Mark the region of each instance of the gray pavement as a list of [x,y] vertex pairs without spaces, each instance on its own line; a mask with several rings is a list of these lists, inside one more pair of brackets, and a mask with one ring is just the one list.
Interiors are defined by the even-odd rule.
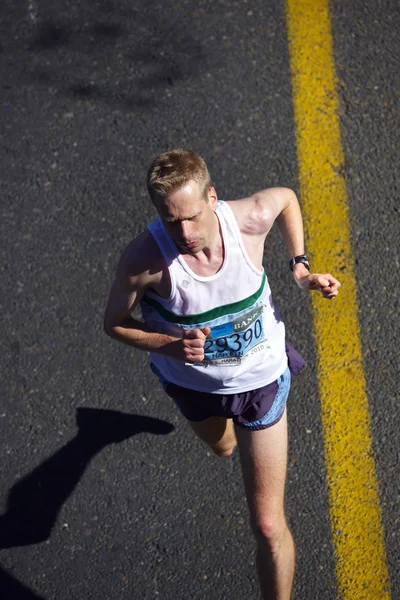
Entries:
[[[91,3],[30,0],[16,4],[6,0],[1,12],[0,83],[1,291],[2,392],[0,414],[1,440],[0,597],[5,599],[78,600],[178,599],[237,600],[259,598],[254,565],[254,546],[249,526],[237,454],[226,460],[213,457],[193,436],[147,368],[147,356],[109,340],[102,331],[102,315],[118,257],[125,245],[155,216],[143,184],[151,156],[170,147],[187,144],[205,156],[221,199],[237,198],[267,186],[284,185],[298,189],[289,67],[283,2],[99,0]],[[341,117],[360,311],[360,322],[393,600],[400,599],[399,434],[398,352],[399,296],[399,188],[396,162],[399,140],[398,9],[395,1],[350,3],[334,0],[332,6],[335,58],[340,79]],[[289,339],[304,354],[309,368],[294,381],[289,407],[290,443],[287,508],[298,551],[295,599],[334,600],[337,596],[330,531],[310,301],[292,282],[282,241],[274,230],[266,246],[265,265],[276,301],[286,321]]]

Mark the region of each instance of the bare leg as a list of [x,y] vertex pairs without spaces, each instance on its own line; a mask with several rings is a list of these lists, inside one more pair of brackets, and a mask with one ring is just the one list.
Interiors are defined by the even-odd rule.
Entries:
[[284,511],[284,497],[287,463],[287,420],[285,411],[283,418],[275,425],[265,430],[251,431],[236,426],[236,432],[241,462],[246,495],[250,513],[250,520],[257,544],[257,569],[263,600],[289,600],[294,576],[295,554],[294,543],[286,522]]
[[232,419],[228,419],[224,417],[211,417],[199,422],[188,421],[190,425],[200,439],[201,439],[208,444],[215,454],[219,456],[230,456],[232,453],[236,445],[236,437]]

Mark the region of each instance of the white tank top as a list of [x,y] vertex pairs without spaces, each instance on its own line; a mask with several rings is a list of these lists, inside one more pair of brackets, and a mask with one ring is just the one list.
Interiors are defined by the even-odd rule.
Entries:
[[269,284],[264,270],[259,270],[251,263],[244,246],[239,228],[231,208],[226,202],[218,201],[216,213],[220,223],[224,246],[224,261],[220,270],[212,276],[202,277],[194,273],[185,261],[159,218],[148,226],[163,255],[169,270],[171,285],[171,294],[166,300],[152,291],[147,291],[141,302],[143,319],[153,330],[182,337],[182,330],[210,327],[212,332],[205,341],[205,358],[201,363],[192,364],[177,360],[158,353],[150,353],[151,360],[167,381],[194,390],[215,393],[236,393],[257,389],[277,379],[287,367],[287,358],[285,350],[285,327],[278,311],[273,303]]

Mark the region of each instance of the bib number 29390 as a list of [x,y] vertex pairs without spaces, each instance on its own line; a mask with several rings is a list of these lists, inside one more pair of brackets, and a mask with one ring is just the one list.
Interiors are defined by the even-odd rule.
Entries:
[[205,356],[203,363],[234,365],[264,349],[266,345],[263,323],[262,306],[250,310],[239,318],[225,324],[216,326],[211,328],[211,332],[205,342],[204,349]]

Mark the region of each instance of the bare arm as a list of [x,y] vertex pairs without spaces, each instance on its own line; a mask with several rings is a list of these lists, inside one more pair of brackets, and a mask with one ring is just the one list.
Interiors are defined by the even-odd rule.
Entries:
[[[303,221],[300,206],[296,194],[291,190],[283,188],[282,195],[286,200],[283,208],[277,218],[277,223],[288,250],[289,258],[305,254]],[[325,299],[332,299],[338,295],[338,291],[341,286],[340,282],[329,273],[322,274],[309,272],[303,263],[297,263],[293,269],[293,274],[296,282],[300,288],[313,291],[319,291]]]
[[104,318],[104,330],[109,336],[129,345],[145,351],[159,351],[173,340],[170,337],[153,331],[145,324],[132,317],[131,313],[138,305],[152,281],[147,262],[146,250],[151,251],[149,240],[142,236],[132,242],[122,255],[117,268],[117,272],[109,296]]
[[277,201],[279,212],[277,216],[277,221],[278,227],[283,238],[288,251],[289,258],[300,255],[305,253],[303,220],[299,203],[296,194],[290,189],[283,188],[279,190]]
[[132,317],[131,313],[137,306],[148,288],[158,284],[161,280],[162,274],[157,265],[159,258],[154,251],[154,243],[146,236],[141,236],[126,249],[119,262],[115,279],[111,289],[104,317],[104,329],[107,335],[123,343],[144,351],[157,352],[185,362],[200,362],[204,357],[204,341],[210,330],[194,330],[183,333],[183,337],[179,338],[154,331],[147,325]]
[[121,342],[142,350],[149,351],[161,351],[164,347],[172,342],[172,338],[168,336],[153,331],[145,324],[133,318],[130,314],[139,303],[145,292],[147,286],[141,284],[141,277],[130,277],[123,272],[123,268],[119,267],[117,274],[110,292],[104,319],[104,331],[111,337]]
[[[289,258],[305,254],[303,221],[300,206],[295,192],[288,188],[269,188],[256,193],[248,199],[237,201],[242,204],[238,206],[238,215],[242,225],[241,229],[245,235],[252,235],[261,239],[263,244],[266,236],[272,225],[276,221],[288,251]],[[293,273],[296,283],[303,289],[319,291],[326,298],[331,299],[337,296],[341,284],[330,274],[309,273],[306,267],[301,263],[294,266]],[[244,209],[247,202],[247,210]],[[247,215],[245,219],[243,215]]]

